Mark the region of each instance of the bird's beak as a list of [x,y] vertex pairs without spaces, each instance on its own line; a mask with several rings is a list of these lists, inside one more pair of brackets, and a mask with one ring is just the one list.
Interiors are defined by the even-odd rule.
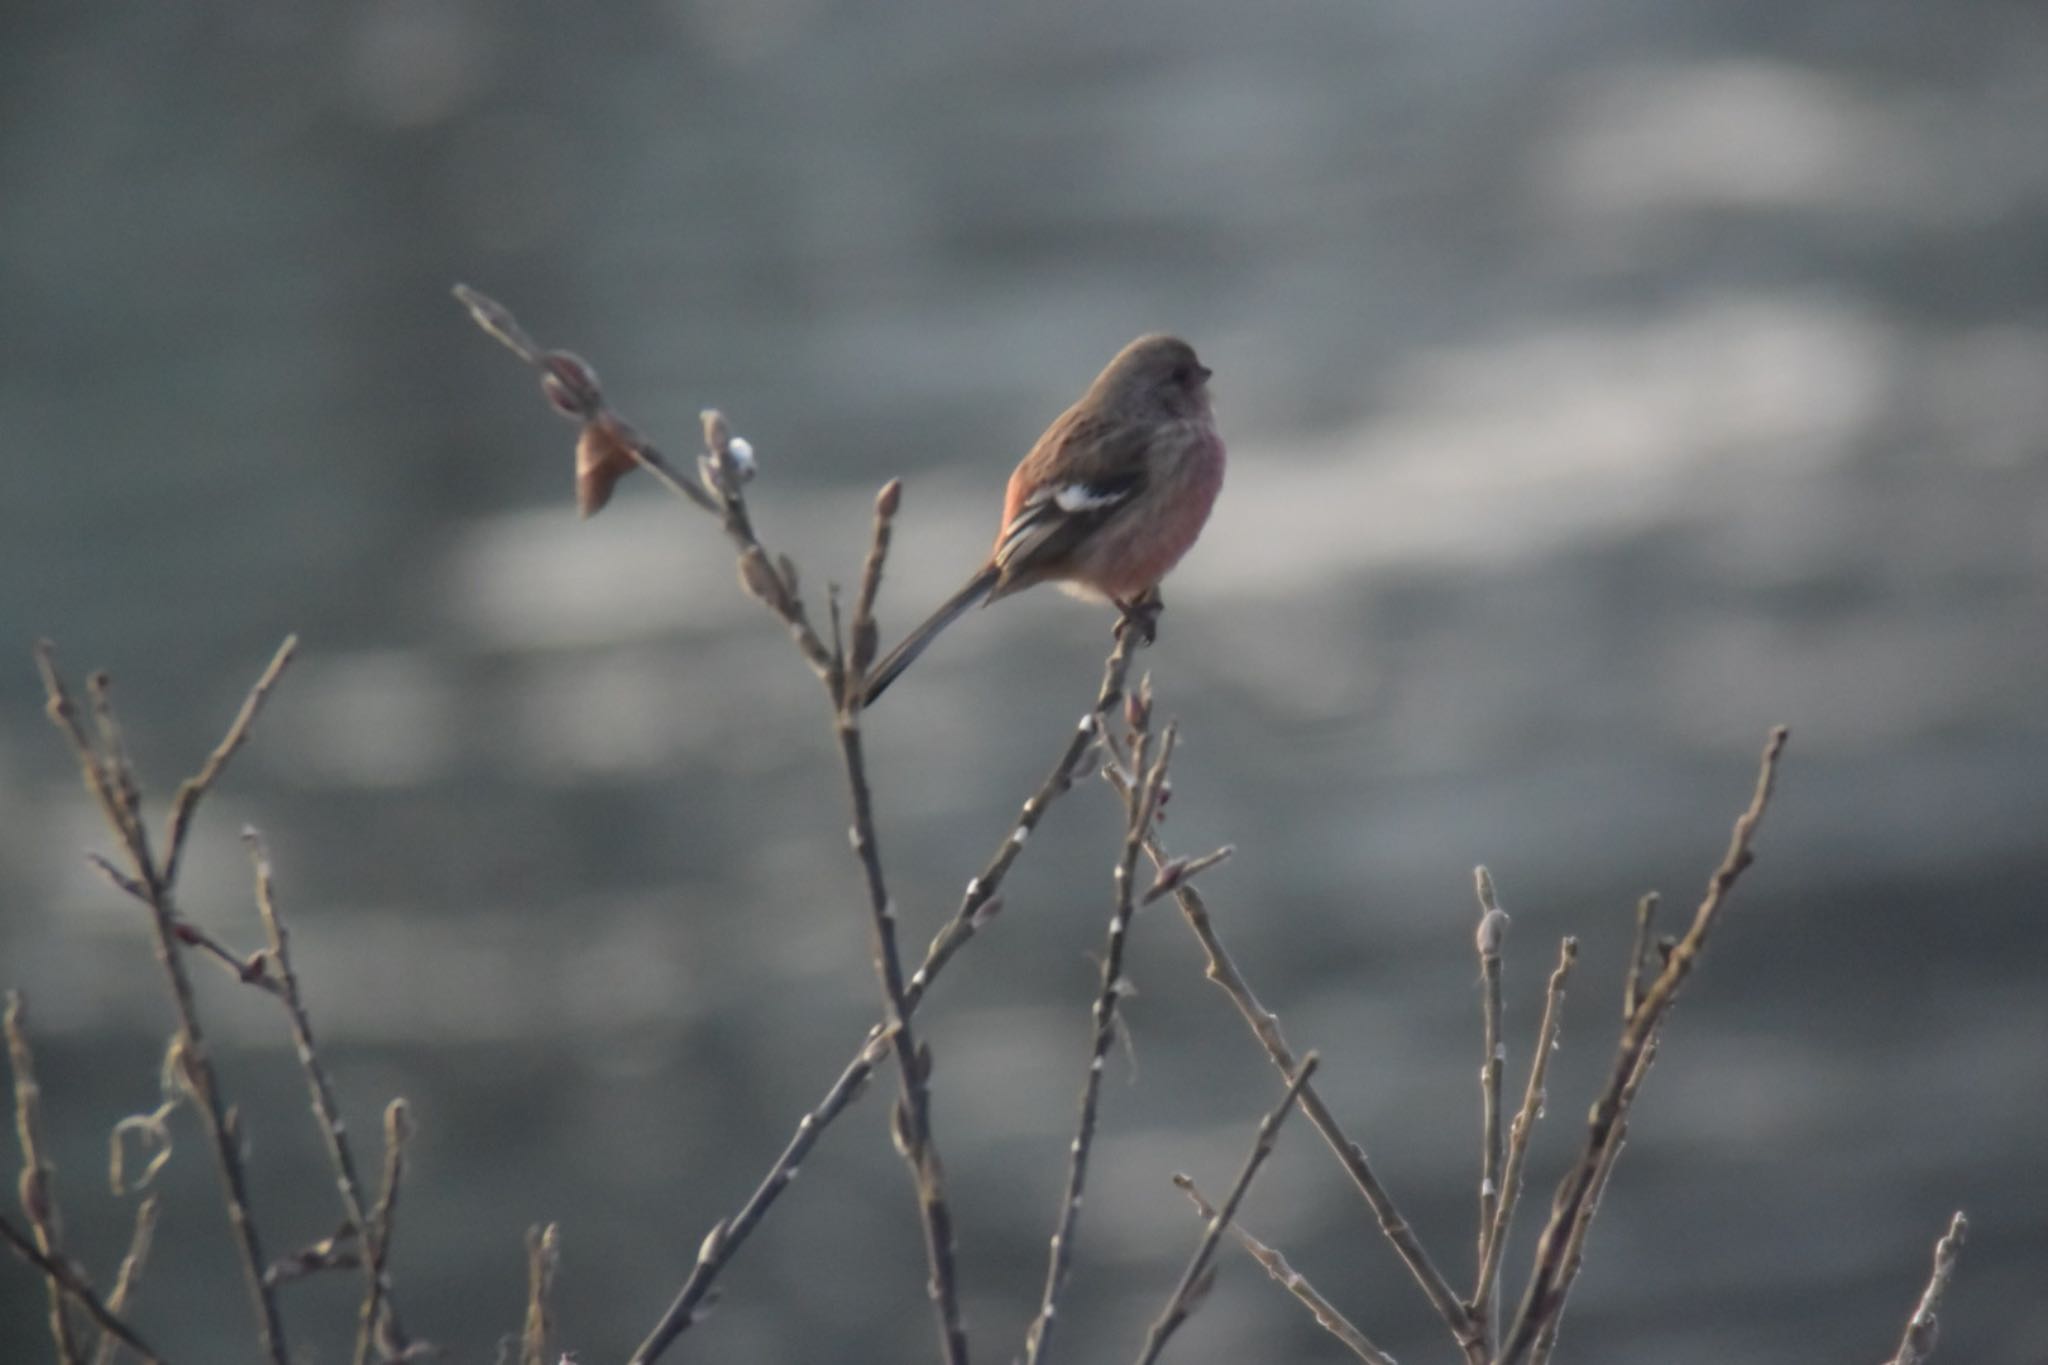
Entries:
[[1198,363],[1197,368],[1200,380],[1206,383],[1209,379],[1213,377],[1213,370]]

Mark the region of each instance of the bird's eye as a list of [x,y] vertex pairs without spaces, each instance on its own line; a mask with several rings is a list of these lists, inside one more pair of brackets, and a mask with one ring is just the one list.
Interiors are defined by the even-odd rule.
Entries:
[[1195,381],[1196,375],[1195,367],[1188,363],[1181,363],[1175,367],[1172,377],[1175,383],[1183,387],[1191,387]]

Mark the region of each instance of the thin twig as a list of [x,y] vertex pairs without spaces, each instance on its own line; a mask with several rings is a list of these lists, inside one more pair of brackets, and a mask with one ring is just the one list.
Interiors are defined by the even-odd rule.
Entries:
[[162,1365],[162,1357],[100,1299],[92,1287],[64,1259],[53,1259],[42,1252],[31,1235],[19,1228],[4,1215],[0,1213],[0,1240],[6,1241],[16,1253],[50,1280],[63,1288],[102,1328],[138,1354],[149,1365]]
[[465,284],[458,283],[451,289],[454,296],[465,305],[478,325],[531,366],[541,367],[544,361],[541,349],[505,307],[481,292]]
[[[286,1011],[299,1063],[307,1079],[312,1111],[332,1165],[345,1216],[358,1237],[366,1284],[354,1355],[355,1365],[367,1365],[377,1332],[377,1306],[383,1297],[384,1238],[371,1236],[367,1202],[347,1131],[331,1082],[318,1053],[311,1020],[291,958],[288,932],[277,905],[272,865],[260,832],[246,826],[242,835],[251,861],[257,907],[266,931],[269,970],[260,978],[270,984]],[[402,1346],[402,1332],[393,1334]]]
[[[666,457],[608,405],[594,371],[587,363],[568,351],[545,349],[522,328],[508,308],[469,286],[458,283],[452,290],[480,327],[539,373],[545,397],[560,413],[602,433],[608,445],[632,459],[672,493],[693,506],[731,523],[736,518],[747,540],[753,539],[743,505],[721,495],[731,490],[701,487],[683,477]],[[720,461],[729,470],[729,456]]]
[[[115,1285],[106,1302],[107,1310],[118,1319],[125,1314],[128,1301],[140,1280],[151,1247],[160,1206],[160,1197],[153,1192],[143,1198],[138,1205],[127,1251],[118,1269]],[[120,1340],[112,1331],[103,1331],[94,1358],[94,1365],[113,1365],[120,1348]]]
[[1499,1201],[1473,1301],[1484,1302],[1497,1292],[1499,1273],[1512,1220],[1521,1193],[1524,1171],[1536,1122],[1542,1117],[1546,1103],[1546,1076],[1561,1024],[1561,1009],[1566,984],[1577,957],[1578,941],[1568,936],[1561,941],[1558,963],[1549,979],[1545,1001],[1521,1106],[1510,1127]]
[[1280,1102],[1262,1119],[1246,1161],[1219,1209],[1209,1219],[1206,1230],[1166,1306],[1149,1330],[1137,1365],[1152,1365],[1174,1332],[1192,1312],[1212,1284],[1211,1265],[1225,1227],[1230,1224],[1254,1177],[1275,1146],[1280,1126],[1301,1095],[1319,1060],[1314,1051],[1305,1056]]
[[[565,350],[543,350],[501,304],[467,285],[455,285],[454,292],[480,327],[539,373],[544,396],[557,411],[583,425],[583,440],[594,441],[648,471],[663,487],[690,505],[717,518],[736,550],[742,587],[783,621],[813,671],[824,679],[832,656],[812,625],[800,595],[794,565],[786,558],[771,555],[756,533],[741,489],[747,474],[734,450],[734,439],[724,416],[713,408],[700,414],[707,451],[699,458],[700,482],[691,482],[623,416],[610,407],[593,368]],[[586,512],[596,509],[585,501]]]
[[159,882],[166,887],[174,886],[179,864],[190,830],[190,822],[200,800],[221,776],[229,762],[247,740],[267,698],[296,652],[299,640],[295,634],[287,636],[246,697],[239,712],[198,773],[181,784],[174,796],[166,825],[165,846]]
[[121,779],[113,774],[94,740],[88,736],[78,720],[77,706],[58,674],[54,643],[44,638],[35,645],[34,656],[46,690],[46,714],[70,745],[88,789],[126,848],[133,863],[150,864],[146,832],[129,810]]
[[1191,859],[1175,859],[1157,873],[1154,884],[1149,888],[1141,900],[1141,906],[1148,906],[1174,892],[1184,883],[1226,861],[1236,852],[1234,846],[1225,845],[1207,854]]
[[[76,706],[57,669],[53,646],[44,641],[36,651],[53,722],[71,743],[89,789],[99,801],[108,824],[121,836],[130,861],[129,876],[146,891],[159,963],[164,971],[178,1025],[178,1049],[184,1080],[195,1100],[214,1152],[232,1233],[256,1315],[264,1355],[275,1365],[286,1365],[289,1354],[276,1297],[266,1277],[267,1263],[251,1210],[239,1131],[211,1063],[189,975],[180,949],[179,918],[174,907],[175,863],[197,804],[244,742],[264,699],[295,648],[295,638],[288,637],[251,691],[236,718],[199,773],[178,788],[169,822],[166,856],[161,866],[151,855],[146,834],[123,794],[139,788],[118,749],[96,747],[77,721]],[[111,713],[104,680],[95,682],[95,708]]]
[[[874,1069],[889,1052],[885,1025],[875,1025],[819,1103],[799,1119],[794,1132],[775,1162],[737,1212],[716,1224],[700,1243],[698,1257],[663,1317],[632,1357],[632,1365],[649,1365],[698,1319],[716,1279],[789,1184],[824,1131],[865,1089]],[[1108,714],[1122,698],[1136,637],[1120,635],[1106,660],[1097,695],[1042,784],[1023,802],[1015,826],[1006,833],[979,873],[968,881],[955,915],[933,936],[923,963],[905,983],[905,1007],[914,1012],[941,971],[999,907],[1000,888],[1027,841],[1056,799],[1068,791],[1102,731]]]
[[[1394,1359],[1375,1345],[1274,1248],[1264,1243],[1234,1222],[1229,1229],[1240,1244],[1267,1272],[1271,1278],[1305,1306],[1320,1325],[1367,1365],[1396,1365]],[[1204,1219],[1214,1219],[1216,1212],[1189,1176],[1176,1174],[1173,1181],[1189,1198]]]
[[852,619],[853,640],[848,672],[857,677],[863,677],[874,660],[880,635],[873,613],[892,536],[893,520],[901,506],[902,482],[893,478],[880,491],[876,499],[871,544],[864,562]]
[[1624,1023],[1633,1018],[1652,970],[1650,958],[1654,941],[1654,922],[1660,901],[1658,893],[1653,890],[1640,897],[1635,910],[1635,927],[1624,985]]
[[362,1264],[357,1228],[345,1223],[333,1233],[318,1239],[287,1254],[269,1268],[267,1279],[274,1285],[284,1285],[327,1271],[360,1268]]
[[[55,1168],[46,1157],[41,1106],[41,1094],[24,1020],[25,1004],[20,993],[9,991],[1,1019],[12,1071],[16,1126],[24,1158],[18,1191],[41,1253],[53,1260],[64,1260],[62,1222],[54,1182]],[[48,1284],[50,1330],[59,1360],[68,1365],[83,1365],[83,1345],[77,1325],[73,1322],[62,1287],[52,1279]]]
[[527,1235],[529,1282],[528,1304],[521,1335],[519,1365],[546,1365],[547,1344],[552,1331],[550,1301],[560,1255],[559,1226],[551,1223],[543,1227],[530,1228]]
[[379,1196],[362,1228],[363,1260],[377,1269],[367,1285],[359,1313],[359,1340],[365,1331],[377,1336],[379,1352],[388,1356],[404,1356],[407,1351],[394,1306],[389,1303],[389,1284],[385,1269],[395,1228],[395,1219],[405,1167],[406,1149],[414,1131],[409,1104],[401,1097],[388,1102],[384,1116],[384,1147]]
[[1085,761],[1094,749],[1112,709],[1122,700],[1135,646],[1135,634],[1121,631],[1110,650],[1095,698],[1074,729],[1062,753],[1037,789],[1022,803],[1018,820],[977,875],[970,879],[954,917],[934,936],[922,965],[912,975],[905,989],[913,1010],[938,973],[985,919],[1005,877],[1053,802],[1070,790]]
[[[1300,1105],[1367,1202],[1382,1231],[1471,1361],[1484,1361],[1478,1327],[1374,1171],[1364,1149],[1347,1135],[1312,1083],[1301,1088]],[[1292,1076],[1297,1064],[1277,1018],[1259,1000],[1220,937],[1199,889],[1185,884],[1173,893],[1184,918],[1207,956],[1206,974],[1229,998],[1279,1071]],[[1157,868],[1171,862],[1157,839],[1148,839],[1146,851]]]
[[[109,1134],[109,1183],[116,1196],[147,1189],[172,1156],[174,1145],[169,1126],[169,1119],[190,1094],[184,1078],[183,1041],[180,1035],[172,1033],[159,1067],[159,1104],[154,1110],[127,1115],[113,1125]],[[135,1133],[144,1147],[155,1149],[139,1177],[129,1180],[127,1172],[126,1135]]]
[[1498,1327],[1498,1287],[1486,1285],[1486,1271],[1496,1230],[1503,1178],[1502,1093],[1506,1051],[1502,1033],[1502,948],[1510,918],[1500,907],[1491,875],[1483,865],[1475,868],[1475,886],[1480,908],[1480,919],[1475,938],[1482,980],[1482,1063],[1480,1074],[1482,1097],[1482,1178],[1480,1183],[1474,1293],[1466,1308],[1491,1342]]
[[1672,949],[1660,972],[1643,993],[1624,1029],[1607,1083],[1592,1109],[1585,1149],[1557,1192],[1551,1217],[1539,1241],[1534,1267],[1512,1330],[1505,1339],[1496,1365],[1515,1365],[1527,1355],[1547,1323],[1563,1310],[1563,1277],[1569,1245],[1581,1212],[1596,1193],[1603,1166],[1611,1168],[1612,1154],[1626,1113],[1624,1095],[1661,1023],[1694,966],[1735,882],[1753,860],[1752,842],[1769,800],[1788,732],[1783,726],[1773,729],[1764,750],[1752,799],[1735,823],[1728,848],[1685,935]]
[[1096,1125],[1101,1085],[1108,1057],[1118,1033],[1118,1005],[1127,988],[1123,970],[1124,953],[1136,904],[1134,881],[1143,842],[1157,814],[1175,743],[1175,727],[1167,725],[1149,768],[1145,766],[1152,740],[1141,724],[1132,737],[1134,766],[1144,773],[1138,789],[1127,794],[1127,830],[1113,874],[1114,891],[1098,990],[1092,1009],[1092,1033],[1066,1181],[1049,1247],[1048,1263],[1040,1306],[1026,1336],[1026,1365],[1037,1365],[1045,1359],[1060,1296],[1072,1268],[1072,1242],[1077,1230]]
[[1934,1250],[1933,1268],[1925,1288],[1909,1319],[1899,1347],[1887,1365],[1922,1365],[1932,1355],[1938,1336],[1938,1309],[1954,1272],[1969,1227],[1964,1214],[1958,1210],[1953,1216],[1947,1231],[1938,1241]]
[[849,658],[840,646],[835,598],[832,613],[835,622],[832,679],[836,686],[836,726],[851,808],[850,840],[863,872],[869,911],[873,961],[883,997],[887,1038],[896,1057],[900,1099],[892,1114],[892,1132],[911,1173],[923,1226],[931,1297],[938,1320],[943,1355],[949,1365],[966,1365],[970,1353],[960,1315],[952,1214],[946,1195],[943,1168],[930,1123],[930,1052],[917,1038],[906,1003],[905,978],[897,943],[895,910],[883,869],[865,764],[860,723],[863,708],[865,663],[873,655],[876,630],[871,613],[888,544],[890,523],[900,498],[900,486],[892,481],[877,499],[874,536],[852,618],[853,652]]
[[99,748],[118,803],[118,823],[137,832],[138,837],[142,829],[141,796],[138,779],[128,755],[122,728],[112,706],[110,677],[104,670],[96,670],[87,677],[87,687]]
[[239,981],[273,996],[279,995],[281,987],[267,976],[261,954],[241,957],[217,938],[187,919],[179,918],[175,930],[180,941],[197,948],[216,961]]
[[[1567,1297],[1583,1266],[1584,1249],[1594,1219],[1628,1137],[1629,1119],[1638,1091],[1657,1059],[1660,1037],[1652,1035],[1622,1091],[1620,1103],[1622,1117],[1618,1120],[1612,1140],[1607,1144],[1592,1183],[1565,1244],[1555,1295],[1561,1304]],[[1561,1327],[1562,1311],[1550,1315],[1537,1335],[1529,1353],[1529,1365],[1548,1365]]]
[[702,510],[718,514],[720,509],[710,494],[681,478],[659,452],[608,409],[593,369],[568,351],[544,350],[503,305],[467,285],[457,284],[452,291],[481,328],[539,373],[545,397],[562,414],[589,426],[605,424],[608,436],[624,447],[625,452],[672,492]]

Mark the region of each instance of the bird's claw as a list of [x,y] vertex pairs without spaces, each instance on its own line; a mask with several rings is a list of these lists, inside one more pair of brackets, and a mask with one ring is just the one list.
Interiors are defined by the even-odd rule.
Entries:
[[1129,631],[1135,631],[1139,644],[1150,647],[1156,640],[1159,615],[1163,608],[1163,600],[1155,590],[1133,601],[1113,600],[1120,616],[1113,633],[1120,639]]

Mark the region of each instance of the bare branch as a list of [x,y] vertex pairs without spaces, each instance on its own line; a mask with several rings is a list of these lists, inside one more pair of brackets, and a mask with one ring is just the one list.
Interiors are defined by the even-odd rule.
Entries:
[[1547,1100],[1545,1084],[1549,1062],[1556,1048],[1565,986],[1576,960],[1578,945],[1576,938],[1567,937],[1561,941],[1558,963],[1550,977],[1522,1104],[1510,1128],[1499,1201],[1474,1295],[1474,1303],[1486,1302],[1498,1288],[1498,1275],[1513,1217],[1521,1192],[1523,1176],[1535,1124],[1542,1117]]
[[360,1268],[363,1262],[357,1247],[358,1239],[357,1228],[345,1223],[336,1232],[297,1249],[272,1264],[267,1271],[267,1281],[275,1286],[281,1286],[328,1271]]
[[1132,736],[1133,766],[1144,773],[1138,789],[1126,795],[1126,832],[1113,878],[1114,894],[1098,989],[1091,1015],[1093,1028],[1066,1181],[1050,1244],[1047,1270],[1039,1309],[1026,1335],[1026,1365],[1038,1365],[1045,1358],[1055,1321],[1059,1298],[1072,1268],[1072,1242],[1078,1227],[1106,1063],[1118,1031],[1118,1004],[1126,989],[1123,966],[1125,948],[1136,905],[1134,882],[1142,846],[1157,816],[1161,794],[1165,787],[1175,741],[1175,727],[1167,726],[1150,767],[1145,767],[1152,741],[1141,725]]
[[884,1001],[885,1035],[897,1061],[901,1095],[891,1125],[900,1151],[910,1168],[923,1226],[930,1277],[928,1288],[938,1320],[944,1357],[949,1365],[967,1365],[968,1347],[959,1308],[952,1215],[946,1196],[943,1168],[931,1129],[929,1092],[930,1050],[920,1044],[911,1021],[896,934],[896,918],[882,866],[862,743],[863,655],[873,655],[873,603],[887,549],[890,523],[900,494],[893,482],[878,496],[874,535],[853,618],[855,645],[850,660],[839,647],[836,599],[832,602],[835,627],[831,676],[837,715],[837,731],[852,813],[850,839],[862,869],[868,902],[873,960]]
[[[1621,1095],[1622,1118],[1618,1121],[1612,1140],[1607,1144],[1590,1188],[1574,1222],[1562,1255],[1562,1268],[1557,1279],[1556,1297],[1561,1302],[1567,1297],[1582,1268],[1584,1250],[1589,1231],[1628,1135],[1628,1116],[1632,1111],[1638,1091],[1656,1060],[1660,1039],[1654,1035],[1641,1055]],[[1556,1344],[1562,1318],[1560,1311],[1551,1315],[1538,1334],[1529,1353],[1530,1365],[1547,1365]]]
[[359,1312],[358,1345],[367,1335],[375,1338],[381,1354],[404,1358],[408,1353],[394,1306],[389,1303],[389,1286],[386,1271],[405,1166],[406,1149],[414,1131],[409,1105],[402,1097],[389,1101],[384,1114],[384,1148],[379,1197],[362,1228],[364,1265],[373,1268]]
[[1225,1227],[1229,1225],[1262,1164],[1274,1148],[1280,1126],[1301,1095],[1319,1060],[1313,1051],[1304,1058],[1281,1100],[1262,1120],[1246,1162],[1220,1208],[1210,1217],[1205,1233],[1160,1317],[1151,1326],[1137,1365],[1152,1365],[1173,1333],[1187,1319],[1209,1288],[1211,1264]]
[[1502,1030],[1502,948],[1510,918],[1499,905],[1491,874],[1483,865],[1475,869],[1475,886],[1481,914],[1474,941],[1481,965],[1482,1045],[1481,1087],[1482,1095],[1482,1175],[1479,1191],[1475,1291],[1466,1308],[1491,1343],[1497,1329],[1498,1307],[1496,1287],[1486,1285],[1485,1267],[1491,1258],[1502,1185],[1503,1139],[1501,1115],[1505,1052]]
[[551,1223],[543,1227],[530,1228],[527,1237],[529,1277],[529,1294],[520,1347],[519,1365],[546,1365],[547,1344],[552,1330],[550,1304],[554,1280],[560,1257],[559,1225]]
[[51,1258],[39,1249],[34,1239],[0,1213],[0,1240],[6,1241],[15,1252],[50,1280],[59,1285],[106,1331],[138,1354],[149,1365],[163,1365],[162,1358],[131,1328],[102,1301],[88,1283],[64,1260]]
[[[1301,1088],[1301,1107],[1366,1200],[1381,1229],[1471,1361],[1482,1361],[1484,1354],[1478,1328],[1455,1291],[1438,1268],[1372,1168],[1364,1148],[1349,1137],[1311,1083]],[[1292,1077],[1298,1064],[1276,1017],[1259,1000],[1225,946],[1198,888],[1184,884],[1173,893],[1184,918],[1208,958],[1206,974],[1230,999],[1277,1069]],[[1171,862],[1157,839],[1148,839],[1146,852],[1157,868]]]
[[1234,846],[1225,845],[1207,854],[1191,859],[1174,859],[1157,872],[1155,882],[1146,892],[1140,903],[1147,906],[1171,894],[1183,884],[1229,859],[1235,852]]
[[195,808],[245,741],[262,704],[296,647],[296,637],[288,637],[250,692],[235,720],[198,774],[179,786],[167,825],[166,853],[161,865],[153,858],[142,825],[126,794],[140,789],[117,743],[108,688],[103,676],[95,679],[92,693],[103,744],[97,749],[77,721],[75,705],[57,669],[53,650],[45,641],[36,651],[47,694],[47,713],[72,746],[88,785],[110,827],[120,836],[129,859],[128,878],[146,892],[159,964],[164,972],[178,1026],[174,1052],[214,1151],[230,1226],[257,1319],[264,1353],[273,1365],[286,1365],[288,1357],[282,1322],[250,1204],[239,1129],[213,1069],[181,945],[180,920],[173,903],[176,865]]
[[123,732],[111,703],[111,679],[106,672],[97,670],[88,676],[87,685],[99,748],[120,807],[121,822],[138,831],[142,829],[141,796],[138,779],[126,748]]
[[[151,1247],[160,1206],[160,1197],[153,1193],[142,1198],[137,1208],[128,1249],[118,1269],[115,1286],[106,1301],[106,1310],[118,1320],[125,1314],[128,1301],[140,1280]],[[94,1365],[113,1365],[122,1340],[110,1330],[103,1330],[94,1358]]]
[[[385,1239],[371,1234],[367,1199],[333,1086],[318,1053],[311,1016],[305,1004],[290,952],[289,935],[277,903],[272,865],[260,832],[246,826],[243,835],[254,875],[256,904],[267,934],[268,971],[259,978],[281,1002],[287,1015],[298,1059],[307,1081],[312,1111],[336,1177],[336,1183],[348,1224],[360,1241],[366,1284],[364,1305],[353,1358],[356,1365],[367,1365],[377,1333],[378,1306],[392,1313],[382,1287],[385,1259]],[[402,1346],[404,1335],[393,1327],[391,1335]]]
[[[648,1365],[699,1318],[716,1279],[788,1185],[823,1132],[865,1089],[874,1068],[888,1053],[885,1025],[875,1025],[819,1103],[802,1116],[780,1155],[738,1211],[715,1226],[705,1238],[686,1279],[656,1327],[632,1356],[633,1365]],[[905,1006],[913,1013],[938,975],[999,907],[1000,886],[1053,802],[1067,792],[1103,730],[1108,714],[1122,698],[1134,647],[1134,637],[1119,636],[1106,661],[1098,694],[1044,781],[1023,803],[1015,827],[1007,831],[979,873],[968,881],[955,916],[934,935],[922,964],[905,983]]]
[[878,647],[878,628],[873,614],[891,538],[893,520],[901,504],[902,488],[901,480],[890,480],[878,494],[870,549],[864,563],[852,621],[853,645],[848,667],[848,675],[859,683],[873,662]]
[[1658,893],[1652,890],[1639,899],[1635,914],[1635,931],[1631,946],[1628,971],[1625,977],[1623,1018],[1625,1022],[1633,1018],[1653,970],[1650,959],[1654,941],[1654,923],[1660,900]]
[[179,864],[198,803],[222,775],[227,765],[247,740],[267,698],[295,654],[299,643],[296,635],[287,636],[246,697],[242,707],[198,773],[181,784],[173,798],[166,827],[165,850],[158,880],[164,888],[174,887]]
[[[119,1119],[110,1129],[108,1177],[113,1194],[119,1195],[148,1188],[170,1159],[174,1146],[168,1122],[175,1109],[189,1097],[190,1089],[186,1082],[182,1036],[172,1033],[159,1068],[159,1104],[154,1110],[132,1114]],[[127,1174],[126,1137],[136,1133],[145,1149],[154,1149],[140,1176],[131,1181]]]
[[1938,1334],[1938,1309],[1954,1272],[1969,1227],[1964,1214],[1959,1211],[1954,1214],[1947,1230],[1935,1245],[1932,1271],[1926,1286],[1908,1322],[1899,1347],[1887,1365],[1923,1365],[1933,1352]]
[[45,713],[69,744],[80,767],[85,784],[127,850],[133,865],[151,866],[145,830],[128,809],[122,780],[112,772],[109,761],[100,754],[96,741],[87,735],[79,721],[77,706],[59,672],[53,643],[46,639],[36,643],[34,655],[46,694]]
[[[539,373],[543,395],[561,414],[584,424],[586,433],[596,428],[609,446],[628,456],[672,493],[701,510],[723,517],[727,514],[713,495],[680,476],[662,454],[607,405],[595,372],[577,356],[563,350],[544,350],[521,326],[509,309],[477,290],[458,283],[453,291],[480,327]],[[601,507],[609,492],[608,485],[593,501],[582,500],[586,516]]]
[[[1234,1222],[1229,1229],[1245,1250],[1266,1270],[1270,1277],[1305,1306],[1320,1325],[1367,1365],[1395,1365],[1395,1360],[1375,1345],[1290,1264],[1280,1252],[1264,1243]],[[1217,1214],[1190,1177],[1178,1173],[1173,1181],[1189,1198],[1203,1218],[1213,1220]]]
[[237,954],[217,938],[187,919],[180,917],[174,925],[174,932],[180,942],[199,949],[242,983],[274,996],[280,995],[280,987],[267,973],[265,953],[257,952],[245,957]]
[[[24,1020],[25,1007],[21,994],[9,991],[0,1024],[4,1031],[12,1072],[17,1131],[23,1154],[23,1166],[18,1189],[39,1250],[54,1262],[64,1260],[61,1216],[54,1186],[55,1169],[46,1156],[39,1085]],[[69,1311],[62,1285],[52,1278],[48,1284],[50,1330],[59,1360],[66,1365],[83,1365],[83,1338]]]
[[451,292],[463,303],[479,326],[530,365],[538,367],[544,363],[540,348],[524,330],[507,308],[470,286],[458,283]]
[[1535,1265],[1512,1330],[1506,1338],[1496,1365],[1514,1365],[1529,1354],[1543,1328],[1562,1311],[1569,1246],[1585,1236],[1577,1227],[1582,1213],[1595,1198],[1622,1136],[1632,1080],[1639,1082],[1645,1053],[1698,958],[1735,882],[1753,860],[1751,845],[1769,800],[1788,731],[1778,726],[1767,740],[1751,802],[1735,822],[1730,844],[1684,937],[1676,943],[1656,978],[1646,988],[1624,1028],[1607,1084],[1592,1108],[1587,1143],[1580,1158],[1559,1187],[1550,1220],[1539,1241]]

